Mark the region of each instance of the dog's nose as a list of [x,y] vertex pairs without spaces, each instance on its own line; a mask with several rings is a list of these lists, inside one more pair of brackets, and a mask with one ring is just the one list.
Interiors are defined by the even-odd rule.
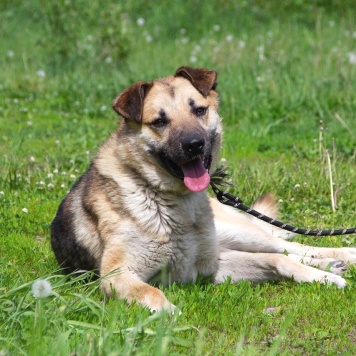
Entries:
[[185,136],[181,143],[183,148],[184,152],[192,156],[199,155],[203,153],[203,151],[205,143],[204,137],[198,134],[191,134]]

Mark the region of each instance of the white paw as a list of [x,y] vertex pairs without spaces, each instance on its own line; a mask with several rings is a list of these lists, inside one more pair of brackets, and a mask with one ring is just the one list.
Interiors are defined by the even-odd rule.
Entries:
[[324,277],[318,281],[321,283],[326,284],[332,283],[330,284],[335,284],[338,288],[342,288],[346,287],[347,283],[345,279],[335,274],[330,273],[326,273]]
[[342,254],[342,258],[340,255],[340,259],[341,259],[346,263],[351,265],[352,264],[356,264],[356,248],[352,248],[344,247],[346,248],[341,248],[340,250]]
[[329,262],[328,266],[331,273],[341,276],[342,275],[347,271],[347,267],[342,260],[334,260]]

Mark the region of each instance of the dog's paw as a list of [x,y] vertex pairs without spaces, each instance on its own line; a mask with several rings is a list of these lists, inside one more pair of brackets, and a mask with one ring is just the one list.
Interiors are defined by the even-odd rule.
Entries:
[[345,263],[350,265],[352,264],[356,264],[356,248],[355,248],[343,247],[345,248],[340,248],[341,255],[339,259],[340,259],[345,262]]
[[345,279],[335,274],[330,273],[326,273],[324,277],[318,281],[321,283],[326,284],[333,284],[337,286],[338,288],[342,288],[346,287],[347,283]]
[[328,266],[331,273],[342,276],[347,270],[347,267],[343,261],[339,260],[336,260],[329,262]]

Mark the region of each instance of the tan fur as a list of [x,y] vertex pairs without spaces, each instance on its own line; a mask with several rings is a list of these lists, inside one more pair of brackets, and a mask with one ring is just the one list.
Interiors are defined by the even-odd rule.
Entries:
[[[175,76],[161,78],[149,83],[137,82],[118,96],[113,103],[113,109],[123,117],[118,128],[100,148],[89,169],[74,186],[61,205],[52,224],[52,245],[58,261],[68,272],[78,269],[97,269],[102,277],[102,289],[108,296],[115,295],[130,302],[134,301],[153,310],[174,310],[175,306],[168,301],[163,292],[148,284],[164,274],[168,281],[194,282],[199,274],[212,277],[214,283],[221,283],[228,277],[235,282],[245,278],[255,283],[292,277],[297,282],[329,282],[343,288],[346,284],[345,279],[335,274],[341,274],[346,269],[340,260],[349,263],[356,263],[356,249],[350,248],[337,249],[312,247],[286,241],[277,237],[284,235],[281,230],[222,205],[214,199],[209,199],[206,191],[191,191],[179,175],[179,167],[201,160],[205,164],[211,158],[211,172],[217,162],[222,133],[221,120],[218,114],[218,95],[216,91],[216,72],[184,67],[177,70]],[[254,207],[270,217],[277,217],[278,211],[276,201],[272,195],[266,195],[256,200]],[[331,272],[326,272],[301,264],[303,260],[308,264],[324,268],[331,263]]]

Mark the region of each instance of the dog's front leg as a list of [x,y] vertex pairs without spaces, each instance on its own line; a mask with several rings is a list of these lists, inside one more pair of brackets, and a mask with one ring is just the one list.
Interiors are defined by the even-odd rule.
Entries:
[[237,282],[241,280],[248,280],[254,283],[259,283],[272,280],[292,279],[297,282],[310,282],[331,283],[341,288],[346,287],[346,281],[341,277],[332,273],[323,271],[301,264],[282,254],[256,253],[248,253],[225,249],[222,249],[219,256],[219,267],[217,272],[214,277],[214,283],[220,283],[230,277],[232,282]]
[[176,306],[170,303],[162,291],[144,282],[140,276],[135,272],[127,267],[127,262],[120,248],[115,249],[112,245],[110,249],[106,249],[103,253],[100,272],[102,279],[101,288],[108,297],[115,296],[121,299],[125,299],[129,303],[135,301],[142,306],[147,307],[152,311],[162,311],[164,310],[173,313],[178,310]]

